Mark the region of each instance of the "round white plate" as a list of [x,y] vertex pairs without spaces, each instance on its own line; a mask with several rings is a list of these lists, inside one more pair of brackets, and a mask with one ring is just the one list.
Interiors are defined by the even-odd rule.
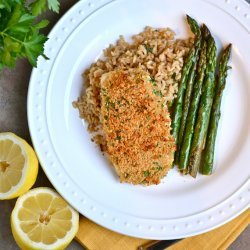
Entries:
[[[28,101],[28,119],[32,139],[41,164],[50,181],[65,199],[82,214],[99,224],[117,232],[137,237],[157,239],[169,239],[186,237],[210,230],[232,219],[249,207],[250,199],[250,114],[249,110],[250,104],[250,8],[248,4],[239,0],[216,1],[204,0],[146,0],[142,1],[126,0],[111,1],[107,0],[83,1],[79,2],[65,14],[52,31],[46,44],[46,54],[51,60],[39,59],[38,68],[33,70],[29,88]],[[176,170],[171,170],[160,185],[147,187],[120,184],[116,175],[95,144],[91,142],[86,123],[79,119],[78,111],[72,107],[72,103],[79,96],[82,86],[82,72],[102,54],[102,50],[116,41],[121,33],[127,38],[143,30],[146,25],[157,27],[170,27],[176,31],[178,37],[185,37],[188,33],[188,26],[185,20],[186,13],[207,24],[216,39],[219,49],[230,42],[233,44],[232,65],[223,99],[222,114],[217,141],[215,163],[216,172],[211,176],[199,176],[195,179],[189,176],[180,176]]]

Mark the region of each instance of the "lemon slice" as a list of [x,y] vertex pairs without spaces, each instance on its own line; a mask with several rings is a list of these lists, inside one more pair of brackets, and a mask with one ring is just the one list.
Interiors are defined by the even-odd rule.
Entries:
[[14,209],[11,216],[11,224],[12,232],[17,243],[21,249],[65,249],[67,245],[71,242],[78,230],[79,222],[79,214],[64,201],[56,192],[49,188],[35,188],[18,198]]
[[24,193],[30,189],[34,183],[37,177],[38,169],[38,161],[36,155],[34,151],[28,143],[24,140],[12,133],[0,133],[0,200],[7,199],[15,198]]

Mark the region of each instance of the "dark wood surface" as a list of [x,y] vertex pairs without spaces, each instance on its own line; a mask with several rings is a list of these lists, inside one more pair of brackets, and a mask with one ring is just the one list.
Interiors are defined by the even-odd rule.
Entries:
[[[31,66],[24,60],[20,60],[17,64],[16,68],[11,70],[5,69],[0,76],[0,132],[9,131],[13,132],[24,138],[29,142],[31,142],[27,122],[27,112],[26,108],[27,92],[31,70]],[[0,250],[14,250],[18,249],[11,233],[9,219],[10,221],[10,215],[15,203],[14,199],[9,201],[0,201]],[[248,227],[229,248],[231,250],[245,250],[249,249],[250,243],[250,227]],[[76,1],[70,0],[62,0],[60,14],[58,15],[54,13],[46,13],[45,15],[50,21],[50,25],[46,31],[47,33],[57,21]],[[40,167],[39,176],[35,185],[36,186],[51,186],[51,185]],[[71,250],[79,250],[83,248],[76,242],[72,242],[68,249]]]

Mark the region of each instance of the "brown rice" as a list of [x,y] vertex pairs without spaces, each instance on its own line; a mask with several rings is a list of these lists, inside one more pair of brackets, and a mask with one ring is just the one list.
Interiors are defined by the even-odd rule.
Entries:
[[176,96],[178,89],[178,84],[181,77],[181,71],[183,64],[184,57],[188,51],[193,41],[192,39],[175,39],[175,34],[171,29],[167,28],[155,29],[147,26],[144,31],[132,37],[132,43],[127,43],[122,35],[115,45],[111,45],[106,49],[104,51],[104,59],[100,59],[89,67],[84,73],[84,90],[78,100],[72,104],[79,109],[80,117],[85,119],[88,123],[88,129],[92,132],[97,132],[95,136],[95,140],[101,147],[105,145],[105,141],[102,135],[100,117],[101,104],[100,87],[100,79],[103,74],[117,69],[126,70],[138,68],[147,71],[150,75],[158,89],[160,90],[167,105],[169,105]]

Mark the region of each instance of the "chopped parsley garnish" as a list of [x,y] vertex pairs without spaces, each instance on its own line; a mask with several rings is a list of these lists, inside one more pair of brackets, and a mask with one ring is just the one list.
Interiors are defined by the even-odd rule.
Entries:
[[176,80],[176,73],[174,72],[172,76],[172,79],[175,80]]
[[106,114],[104,117],[105,120],[108,120],[108,116]]
[[105,99],[105,108],[108,109],[109,109],[110,102],[110,98],[107,96]]
[[156,83],[155,79],[152,77],[151,76],[149,81],[152,83],[153,86],[157,86]]
[[155,79],[154,78],[150,76],[150,82],[153,83],[155,82]]
[[157,96],[163,97],[163,95],[161,91],[159,90],[155,90],[154,88],[153,93]]
[[174,102],[172,101],[174,100],[170,101],[167,105],[169,110],[171,107],[172,107]]
[[162,168],[158,162],[154,162],[152,163],[156,165],[157,172],[158,171],[162,170]]
[[143,44],[145,48],[148,53],[152,53],[153,52],[153,48],[151,47],[147,44]]
[[105,108],[108,109],[109,109],[110,105],[112,108],[115,108],[115,103],[110,101],[110,97],[106,96],[105,99]]
[[115,108],[115,103],[114,102],[110,102],[111,107],[114,108]]
[[121,140],[121,136],[118,135],[115,139],[116,140],[120,141]]
[[103,93],[103,95],[106,95],[107,94],[107,90],[105,88],[101,88],[101,90]]
[[151,174],[150,173],[149,171],[144,171],[144,176],[147,177]]

